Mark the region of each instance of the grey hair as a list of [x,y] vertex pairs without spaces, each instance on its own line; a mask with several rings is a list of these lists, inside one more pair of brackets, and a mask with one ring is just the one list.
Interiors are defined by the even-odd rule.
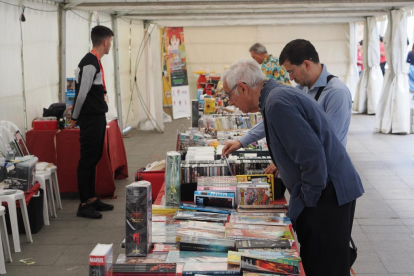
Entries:
[[[250,88],[255,89],[266,80],[266,78],[259,64],[255,60],[249,59],[240,59],[233,64],[230,68],[223,73],[223,82],[225,81],[231,90],[238,82],[245,82]],[[238,95],[237,89],[234,94]]]
[[259,43],[256,43],[249,48],[249,52],[254,52],[256,54],[263,54],[267,53],[267,50],[265,46]]

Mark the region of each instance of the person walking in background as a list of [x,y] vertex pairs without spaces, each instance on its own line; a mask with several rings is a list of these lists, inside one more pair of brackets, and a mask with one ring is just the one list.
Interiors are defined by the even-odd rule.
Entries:
[[[412,49],[409,53],[408,53],[406,62],[410,64],[409,69],[409,75],[408,73],[409,79],[409,85],[410,93],[414,93],[414,43]],[[413,101],[414,99],[414,94],[413,96]]]
[[383,41],[383,37],[380,36],[379,38],[380,40],[380,65],[383,76],[385,73],[386,58],[385,47]]
[[360,77],[364,68],[362,56],[363,50],[363,40],[361,40],[361,41],[357,43],[357,65],[359,73],[359,75]]

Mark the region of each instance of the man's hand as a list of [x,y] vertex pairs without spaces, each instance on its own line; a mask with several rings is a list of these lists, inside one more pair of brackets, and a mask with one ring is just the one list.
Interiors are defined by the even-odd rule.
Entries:
[[271,164],[266,168],[265,173],[266,174],[274,174],[275,176],[276,177],[277,177],[279,173],[277,168],[273,163]]
[[241,142],[239,140],[236,140],[232,141],[226,141],[225,145],[222,151],[222,155],[228,156],[231,152],[235,151],[241,148],[242,146]]
[[72,129],[76,127],[77,121],[71,119],[69,124],[67,128],[70,129]]

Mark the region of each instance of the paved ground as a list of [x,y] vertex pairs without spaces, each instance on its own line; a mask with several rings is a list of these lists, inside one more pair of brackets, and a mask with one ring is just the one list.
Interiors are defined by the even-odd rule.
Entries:
[[[363,181],[366,193],[357,203],[353,237],[358,247],[359,256],[354,268],[357,275],[374,276],[414,276],[414,135],[388,135],[373,133],[374,116],[360,115],[353,115],[349,133],[347,149]],[[115,243],[115,258],[125,250],[118,247],[124,236],[124,217],[125,185],[132,183],[136,169],[147,164],[149,159],[153,155],[163,159],[166,151],[175,150],[175,134],[182,124],[187,128],[190,123],[186,118],[165,124],[165,134],[132,130],[133,137],[124,139],[127,152],[130,177],[125,180],[116,181],[118,199],[110,200],[115,206],[115,210],[104,214],[103,219],[93,221],[76,217],[78,202],[76,198],[63,200],[64,209],[58,212],[58,218],[51,220],[51,225],[43,228],[38,234],[33,235],[34,242],[30,244],[25,243],[25,236],[21,236],[22,242],[22,253],[13,253],[13,263],[6,265],[8,275],[28,275],[32,276],[43,275],[88,275],[88,255],[97,243]],[[20,263],[19,259],[33,258],[36,264],[31,266]]]

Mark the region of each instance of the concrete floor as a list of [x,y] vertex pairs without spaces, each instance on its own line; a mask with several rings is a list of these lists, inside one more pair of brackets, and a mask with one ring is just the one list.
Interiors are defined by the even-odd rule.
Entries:
[[[347,149],[362,179],[366,193],[357,201],[353,237],[358,247],[358,258],[354,268],[357,275],[374,276],[414,276],[414,135],[388,135],[373,133],[374,116],[360,115],[353,115],[348,137]],[[88,275],[88,256],[97,243],[114,243],[114,258],[125,251],[119,246],[124,237],[124,216],[125,186],[134,181],[134,171],[148,163],[150,157],[164,159],[166,151],[175,150],[176,130],[181,128],[183,123],[187,129],[191,122],[185,118],[165,124],[165,134],[132,130],[133,137],[124,139],[128,159],[130,178],[116,181],[116,191],[117,199],[107,200],[115,206],[115,211],[105,212],[102,220],[89,220],[76,217],[78,202],[77,198],[63,200],[64,209],[58,212],[58,218],[51,220],[51,226],[46,226],[37,234],[33,235],[34,243],[28,244],[24,235],[21,236],[22,253],[12,253],[13,263],[6,264],[7,275],[28,275],[32,276],[43,275]],[[23,264],[18,260],[32,258],[36,263],[30,266]],[[8,240],[13,241],[11,235]]]

